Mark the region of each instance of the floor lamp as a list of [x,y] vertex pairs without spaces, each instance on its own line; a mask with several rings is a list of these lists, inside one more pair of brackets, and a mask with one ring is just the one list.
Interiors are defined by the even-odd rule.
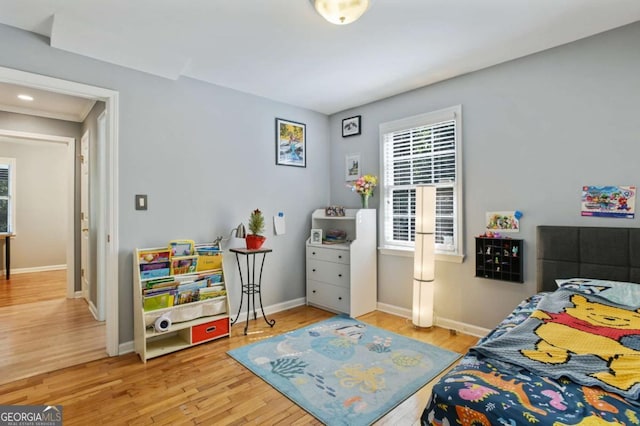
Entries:
[[435,249],[435,220],[436,188],[432,186],[416,186],[415,215],[415,240],[412,319],[414,325],[420,327],[431,327],[433,323],[434,289]]

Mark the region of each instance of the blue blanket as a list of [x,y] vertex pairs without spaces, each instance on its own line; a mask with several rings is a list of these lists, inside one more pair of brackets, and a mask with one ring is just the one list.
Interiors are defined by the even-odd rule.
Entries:
[[495,339],[484,342],[472,348],[473,352],[490,359],[517,365],[538,375],[555,378],[568,377],[576,383],[587,386],[597,386],[631,400],[637,400],[640,393],[640,308],[626,306],[593,294],[587,294],[571,288],[561,288],[545,296],[530,317],[507,333]]

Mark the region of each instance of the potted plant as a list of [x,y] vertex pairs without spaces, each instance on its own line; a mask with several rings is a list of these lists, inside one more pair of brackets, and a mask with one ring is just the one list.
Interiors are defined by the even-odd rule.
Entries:
[[262,213],[258,208],[251,213],[248,225],[249,230],[250,234],[246,236],[246,249],[259,249],[263,244],[267,237],[260,235],[264,230],[264,217]]

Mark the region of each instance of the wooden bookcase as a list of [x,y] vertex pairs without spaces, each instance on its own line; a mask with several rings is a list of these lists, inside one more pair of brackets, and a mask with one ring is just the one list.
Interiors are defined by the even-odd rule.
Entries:
[[[230,335],[229,303],[222,264],[222,253],[204,256],[195,253],[191,256],[179,256],[198,258],[198,267],[185,273],[177,274],[183,270],[174,267],[164,268],[161,261],[151,260],[153,255],[167,251],[167,247],[161,248],[136,249],[134,253],[133,282],[134,318],[134,348],[144,363],[149,359]],[[212,290],[221,295],[200,300],[200,294],[191,301],[179,304],[173,301],[164,306],[165,300],[159,299],[156,306],[151,306],[149,301],[145,299],[144,290],[150,280],[173,279],[184,282],[214,276],[208,282]],[[163,316],[170,319],[171,325],[164,331],[158,331],[155,326],[156,320]],[[154,269],[154,262],[159,268]],[[174,299],[179,299],[177,294]]]
[[524,241],[520,239],[499,238],[475,237],[476,245],[475,249],[476,257],[476,277],[522,283],[524,282],[523,269],[523,249]]

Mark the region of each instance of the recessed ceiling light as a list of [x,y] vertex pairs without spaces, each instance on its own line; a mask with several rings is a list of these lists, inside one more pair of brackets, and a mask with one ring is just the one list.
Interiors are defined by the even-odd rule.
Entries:
[[19,93],[18,98],[25,101],[32,101],[35,99],[32,96],[24,94],[20,94]]

